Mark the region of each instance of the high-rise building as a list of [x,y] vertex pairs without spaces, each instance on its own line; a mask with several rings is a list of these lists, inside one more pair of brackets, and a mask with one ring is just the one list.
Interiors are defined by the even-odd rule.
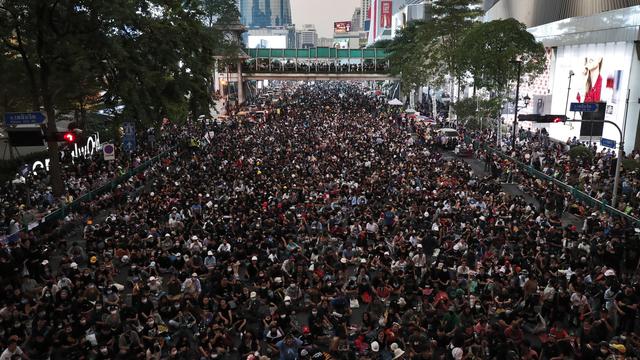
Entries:
[[318,37],[316,29],[313,24],[304,24],[301,29],[296,31],[296,44],[297,48],[313,48],[317,46],[318,41]]
[[237,0],[239,9],[241,14],[241,20],[242,24],[249,28],[280,27],[285,27],[292,24],[291,13],[290,0]]
[[351,21],[351,31],[360,31],[362,30],[361,17],[361,8],[357,7],[354,11]]
[[361,4],[360,8],[361,8],[360,20],[361,28],[362,30],[366,30],[365,25],[365,21],[369,19],[370,18],[370,14],[371,0],[361,0]]
[[582,16],[589,16],[609,11],[633,6],[640,5],[640,0],[484,0],[485,18],[486,21],[508,18],[514,18],[523,23],[528,27],[533,27],[564,19]]

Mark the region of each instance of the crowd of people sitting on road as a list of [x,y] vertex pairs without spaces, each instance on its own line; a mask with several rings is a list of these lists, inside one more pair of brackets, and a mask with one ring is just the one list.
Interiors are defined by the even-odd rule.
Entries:
[[[226,123],[206,129],[212,140],[180,150],[136,179],[145,189],[132,195],[121,193],[103,213],[89,207],[79,210],[86,221],[80,234],[62,233],[55,237],[26,232],[0,249],[0,360],[12,359],[283,359],[634,359],[640,354],[640,339],[637,335],[640,287],[635,272],[638,259],[637,237],[631,224],[598,212],[586,219],[583,228],[565,224],[553,203],[553,193],[539,192],[537,205],[505,191],[496,177],[475,174],[468,161],[439,151],[431,125],[422,128],[356,85],[327,83],[284,87],[270,117],[251,123],[230,117]],[[43,255],[42,244],[66,239],[65,253]]]

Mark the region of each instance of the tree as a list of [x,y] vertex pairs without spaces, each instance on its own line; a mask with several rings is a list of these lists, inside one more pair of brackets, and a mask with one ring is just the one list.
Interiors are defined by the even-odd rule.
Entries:
[[[458,83],[458,92],[461,88],[461,82],[464,75],[464,69],[458,56],[460,43],[466,31],[479,21],[483,13],[481,9],[481,0],[434,0],[431,5],[432,23],[436,33],[435,40],[425,45],[429,54],[429,61],[427,65],[430,69],[430,73],[434,75],[433,83],[439,85],[450,84],[450,95],[453,100],[453,91],[455,83]],[[453,101],[451,101],[449,108],[449,118],[453,113]]]
[[238,23],[241,14],[237,6],[236,0],[201,0],[200,7],[203,13],[204,24],[211,29],[216,24],[223,24]]
[[405,28],[400,30],[397,35],[387,47],[389,54],[390,70],[393,75],[399,75],[403,84],[411,87],[424,84],[430,81],[434,75],[430,73],[428,65],[429,58],[428,47],[424,45],[433,42],[435,32],[432,25],[428,23],[420,21],[415,21],[408,24]]
[[522,62],[522,74],[540,75],[544,70],[546,65],[546,60],[544,48],[540,42],[536,41],[534,36],[526,30],[526,26],[514,19],[506,19],[477,24],[467,31],[460,44],[458,56],[461,60],[461,69],[470,73],[473,78],[474,88],[485,88],[490,91],[497,92],[503,92],[511,81],[516,77],[516,68],[509,62],[519,58]]
[[[104,37],[99,31],[102,20],[94,10],[101,7],[105,2],[88,0],[81,3],[69,0],[5,0],[0,5],[0,36],[2,55],[11,59],[19,59],[22,64],[21,73],[29,87],[31,100],[31,110],[38,111],[43,107],[47,117],[46,129],[50,162],[51,184],[56,195],[62,194],[64,190],[59,162],[58,147],[54,134],[57,130],[55,109],[57,102],[63,101],[64,94],[68,95],[71,88],[78,88],[78,83],[73,82],[82,77],[91,77],[93,73],[85,66],[97,62],[95,55],[99,53],[100,39]],[[114,6],[122,0],[108,1],[109,6]]]
[[459,80],[463,74],[464,70],[460,65],[459,52],[460,43],[467,30],[479,22],[483,12],[481,9],[481,0],[433,0],[431,11],[433,16],[432,22],[437,36],[437,42],[430,45],[431,55],[435,57],[439,63],[437,66],[443,70],[440,74],[442,81],[445,74],[447,74],[455,80]]
[[[176,120],[185,119],[189,113],[195,117],[208,112],[212,99],[210,95],[210,76],[214,62],[213,53],[217,46],[227,46],[221,32],[205,25],[205,19],[229,19],[238,14],[233,0],[157,0],[153,2],[138,0],[0,0],[0,67],[20,70],[15,76],[28,86],[31,111],[39,111],[43,108],[47,115],[48,146],[50,157],[51,184],[57,196],[63,193],[63,185],[58,153],[58,145],[53,135],[56,130],[56,109],[74,106],[82,108],[104,90],[104,95],[99,99],[109,106],[124,105],[125,110],[122,116],[152,127],[166,117]],[[6,93],[2,105],[16,109],[23,106],[24,97]]]
[[495,119],[499,117],[501,106],[500,98],[486,99],[481,99],[478,97],[471,97],[460,100],[454,104],[454,109],[456,113],[458,120],[463,122],[468,129],[480,129],[481,127],[486,128],[495,125]]

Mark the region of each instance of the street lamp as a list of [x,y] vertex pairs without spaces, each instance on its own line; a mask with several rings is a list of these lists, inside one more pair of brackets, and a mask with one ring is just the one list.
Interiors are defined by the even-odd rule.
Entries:
[[527,93],[523,99],[525,107],[524,105],[524,107],[527,108],[530,103],[531,99]]
[[517,105],[519,97],[519,91],[520,81],[522,66],[522,61],[518,59],[512,60],[509,62],[517,65],[517,82],[516,89],[515,102],[514,106],[515,110],[513,124],[512,145],[512,149],[515,149],[516,134],[518,117],[518,107]]
[[574,70],[570,70],[569,75],[569,83],[567,93],[566,103],[564,116],[565,115],[566,117],[569,104],[569,99],[571,87],[571,83],[572,77],[576,74],[572,71]]

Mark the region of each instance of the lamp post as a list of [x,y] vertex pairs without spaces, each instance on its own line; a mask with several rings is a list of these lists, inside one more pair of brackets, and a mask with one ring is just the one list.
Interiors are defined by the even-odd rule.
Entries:
[[524,108],[527,108],[530,103],[531,99],[528,94],[523,98],[524,104]]
[[618,193],[618,189],[620,185],[620,172],[622,165],[622,158],[624,150],[624,144],[626,129],[626,124],[628,112],[630,95],[630,89],[628,89],[626,100],[625,109],[625,116],[624,114],[622,129],[618,129],[620,133],[620,141],[618,150],[616,167],[614,181],[614,186],[612,196],[612,207],[616,208],[617,204]]
[[519,90],[521,73],[522,61],[520,60],[512,60],[511,63],[517,65],[517,79],[515,101],[514,108],[515,108],[513,124],[512,144],[512,149],[515,149],[515,144],[517,131],[518,111]]
[[569,104],[569,99],[571,87],[571,83],[572,77],[576,74],[572,71],[574,70],[570,70],[569,75],[569,83],[567,93],[566,103],[564,116],[565,115],[566,117]]

